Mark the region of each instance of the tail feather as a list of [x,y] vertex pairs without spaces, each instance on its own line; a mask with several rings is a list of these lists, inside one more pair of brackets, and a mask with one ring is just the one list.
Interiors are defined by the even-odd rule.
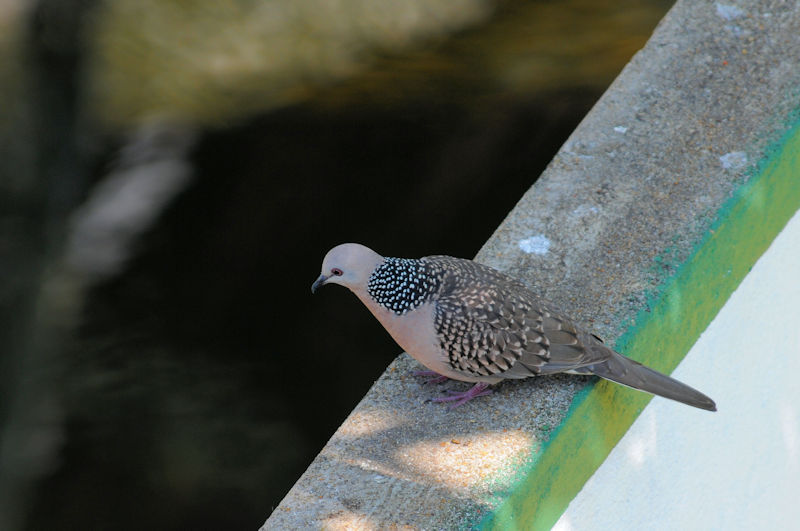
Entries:
[[637,362],[608,349],[613,354],[601,363],[593,365],[587,367],[592,373],[603,378],[629,387],[683,403],[698,408],[711,411],[716,411],[716,404],[711,398],[681,382],[647,367]]

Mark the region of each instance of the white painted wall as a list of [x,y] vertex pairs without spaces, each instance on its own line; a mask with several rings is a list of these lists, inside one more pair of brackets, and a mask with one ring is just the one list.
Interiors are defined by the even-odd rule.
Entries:
[[654,398],[609,456],[567,508],[554,530],[589,530],[800,529],[800,380],[800,264],[800,215],[799,211],[767,250],[672,375],[711,396],[718,403],[718,413],[702,412],[662,398]]

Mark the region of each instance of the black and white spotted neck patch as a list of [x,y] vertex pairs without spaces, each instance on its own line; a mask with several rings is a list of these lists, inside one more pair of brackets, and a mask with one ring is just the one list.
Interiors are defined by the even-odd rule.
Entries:
[[388,257],[372,272],[367,284],[367,291],[371,298],[397,315],[402,315],[418,307],[429,299],[438,290],[439,282],[436,276],[423,260]]

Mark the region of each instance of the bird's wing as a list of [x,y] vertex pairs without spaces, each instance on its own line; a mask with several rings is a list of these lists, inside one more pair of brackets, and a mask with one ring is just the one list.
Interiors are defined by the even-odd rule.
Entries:
[[524,301],[530,297],[508,296],[504,298],[492,297],[490,304],[481,303],[480,298],[448,297],[436,302],[435,323],[441,346],[447,354],[451,366],[456,370],[475,376],[500,376],[504,378],[525,378],[536,375],[557,373],[576,369],[604,361],[604,349],[586,348],[585,343],[588,335],[581,331],[563,314],[531,301]]
[[670,377],[653,370],[606,347],[599,338],[580,329],[556,306],[538,297],[518,281],[474,262],[450,259],[441,263],[441,269],[446,272],[440,295],[436,302],[435,323],[441,346],[447,354],[452,368],[472,377],[485,376],[487,381],[505,378],[519,378],[575,370],[580,373],[591,374],[637,389],[712,411],[717,410],[714,401],[700,392]]
[[518,281],[470,261],[443,291],[441,297],[436,301],[435,326],[441,346],[446,353],[452,368],[471,376],[498,376],[502,378],[524,378],[541,374],[549,374],[577,369],[604,361],[607,349],[587,348],[597,342],[588,334],[578,329],[570,319],[553,305],[539,298]]

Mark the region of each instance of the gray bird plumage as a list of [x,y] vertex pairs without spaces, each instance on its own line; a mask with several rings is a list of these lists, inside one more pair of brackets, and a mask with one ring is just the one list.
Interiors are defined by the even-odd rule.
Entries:
[[621,355],[606,346],[595,336],[577,327],[569,317],[554,305],[538,297],[519,281],[491,268],[473,261],[446,256],[431,256],[418,259],[384,258],[359,244],[344,244],[331,250],[323,262],[322,273],[312,287],[312,291],[325,283],[340,283],[353,291],[408,353],[432,370],[450,378],[479,384],[461,397],[464,401],[485,393],[486,386],[504,379],[518,379],[564,372],[579,374],[593,374],[624,385],[714,412],[717,406],[709,397],[682,383]]

